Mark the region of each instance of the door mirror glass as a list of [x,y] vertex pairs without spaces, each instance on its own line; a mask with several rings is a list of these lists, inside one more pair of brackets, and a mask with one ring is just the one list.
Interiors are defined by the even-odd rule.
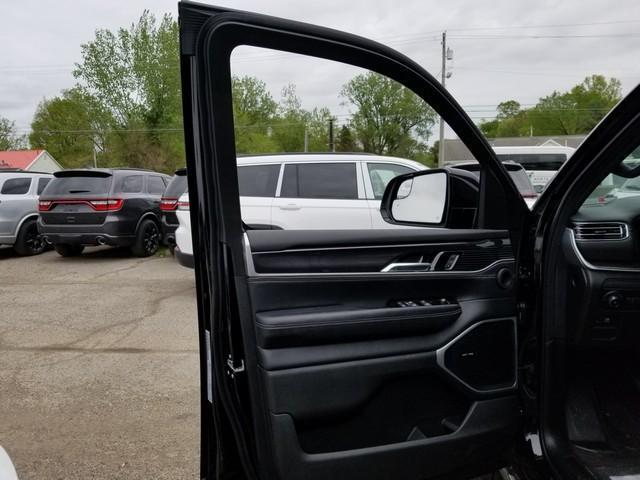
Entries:
[[382,200],[381,211],[383,218],[388,222],[394,224],[414,225],[419,226],[423,225],[438,226],[444,224],[448,197],[449,182],[448,173],[442,170],[429,170],[399,176],[391,180],[387,186]]

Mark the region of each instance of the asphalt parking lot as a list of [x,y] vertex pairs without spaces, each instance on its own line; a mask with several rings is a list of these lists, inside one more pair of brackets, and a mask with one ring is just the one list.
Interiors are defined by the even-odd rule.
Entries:
[[131,258],[126,250],[100,248],[88,249],[80,258],[63,258],[51,251],[39,256],[20,258],[7,249],[0,250],[0,443],[12,457],[20,479],[170,479],[197,478],[199,457],[199,392],[195,284],[192,271],[179,266],[172,257]]

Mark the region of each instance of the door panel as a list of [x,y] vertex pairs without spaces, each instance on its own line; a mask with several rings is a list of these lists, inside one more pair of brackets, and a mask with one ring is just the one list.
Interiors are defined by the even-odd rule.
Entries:
[[[249,13],[228,11],[194,4],[181,4],[181,46],[187,158],[201,331],[203,387],[203,478],[243,468],[248,476],[263,479],[420,479],[442,477],[467,478],[505,464],[504,453],[521,431],[517,397],[515,269],[512,247],[519,239],[509,227],[520,226],[526,205],[479,130],[435,79],[413,62],[388,48],[341,32]],[[419,229],[371,230],[370,220],[363,228],[338,209],[304,231],[243,231],[240,221],[230,55],[239,44],[267,48],[344,63],[382,75],[416,95],[445,120],[491,176],[482,177],[478,219],[473,230]],[[361,202],[369,220],[369,209],[361,184],[357,199],[335,200]],[[282,194],[273,205],[273,224],[277,224],[277,201],[286,202]],[[323,79],[320,71],[308,75]],[[488,184],[498,192],[487,194]]]
[[[512,289],[501,284],[498,272],[513,271],[513,256],[505,231],[406,231],[399,237],[390,231],[320,232],[283,231],[274,236],[250,231],[246,237],[248,263],[266,264],[260,257],[269,254],[269,273],[250,272],[249,289],[255,323],[259,365],[268,405],[270,428],[279,478],[325,478],[358,472],[356,478],[388,478],[392,470],[397,478],[420,478],[421,472],[447,472],[447,465],[464,452],[469,463],[494,457],[518,431],[518,404],[515,397],[516,350],[515,307]],[[500,251],[501,257],[474,271],[380,272],[379,265],[370,271],[360,272],[363,261],[353,251],[366,251],[367,258],[386,261],[427,252],[454,251],[471,256],[487,248]],[[305,272],[301,265],[321,271],[340,264],[340,272]],[[338,261],[331,257],[335,251],[341,252]],[[413,300],[414,306],[399,306]]]

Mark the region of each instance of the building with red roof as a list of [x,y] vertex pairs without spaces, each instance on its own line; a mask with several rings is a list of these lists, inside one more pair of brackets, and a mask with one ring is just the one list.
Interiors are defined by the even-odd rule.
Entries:
[[62,169],[62,166],[45,150],[17,150],[15,151],[0,151],[0,171],[3,169],[17,169],[29,171],[33,171],[51,173]]

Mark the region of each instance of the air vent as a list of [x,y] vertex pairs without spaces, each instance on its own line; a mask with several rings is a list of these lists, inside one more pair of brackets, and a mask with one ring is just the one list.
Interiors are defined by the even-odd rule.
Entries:
[[581,241],[596,240],[600,241],[605,240],[622,240],[627,238],[629,234],[627,224],[619,222],[603,222],[601,223],[591,222],[575,223],[573,229],[577,240]]

